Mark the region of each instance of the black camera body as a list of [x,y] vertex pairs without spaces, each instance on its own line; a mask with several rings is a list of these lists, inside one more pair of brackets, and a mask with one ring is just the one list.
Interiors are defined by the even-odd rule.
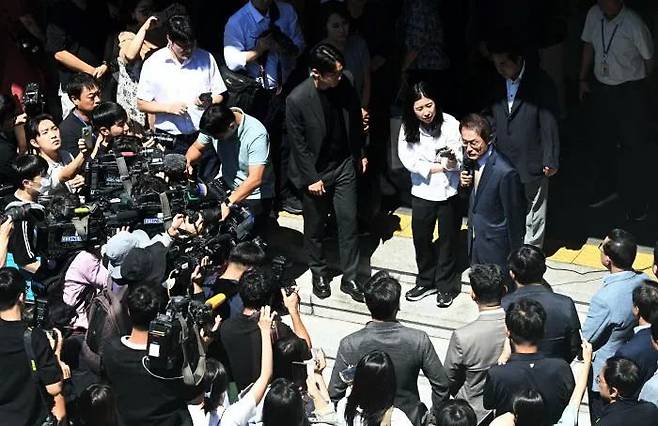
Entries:
[[22,99],[24,110],[28,117],[33,117],[44,112],[45,108],[45,99],[40,87],[38,83],[34,82],[31,82],[26,85]]

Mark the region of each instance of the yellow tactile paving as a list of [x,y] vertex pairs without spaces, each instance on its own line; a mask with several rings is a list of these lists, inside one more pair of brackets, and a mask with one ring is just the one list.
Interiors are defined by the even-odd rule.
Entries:
[[[603,268],[600,262],[600,253],[597,246],[590,244],[584,244],[581,248],[577,250],[564,247],[559,248],[549,259],[553,261],[599,269]],[[411,220],[411,216],[405,213],[397,212],[394,214],[400,218],[400,230],[396,231],[395,235],[401,237],[408,238],[412,238]],[[646,253],[638,253],[634,266],[635,269],[644,271],[654,278],[655,278],[651,271],[651,267],[653,263],[653,258],[652,254]],[[280,213],[287,217],[296,217],[283,212]],[[434,234],[435,238],[438,236],[436,228]]]

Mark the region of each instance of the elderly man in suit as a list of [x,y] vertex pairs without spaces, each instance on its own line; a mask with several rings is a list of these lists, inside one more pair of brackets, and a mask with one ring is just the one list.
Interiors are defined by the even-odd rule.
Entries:
[[460,123],[460,130],[465,150],[465,164],[472,164],[460,173],[460,185],[469,193],[468,224],[468,246],[471,264],[480,264],[491,263],[499,265],[503,271],[507,271],[507,258],[510,252],[523,244],[525,205],[522,186],[517,172],[507,158],[497,150],[493,142],[494,138],[490,124],[483,116],[476,114],[468,114]]
[[505,291],[501,269],[496,265],[473,265],[469,274],[471,289],[471,296],[478,306],[479,315],[476,320],[454,331],[450,340],[445,360],[445,367],[450,384],[450,395],[466,400],[476,413],[479,422],[486,418],[490,411],[483,408],[483,398],[484,386],[487,372],[491,366],[495,365],[502,351],[506,337],[505,313],[501,306],[501,299]]
[[341,78],[345,61],[341,52],[329,44],[319,44],[309,52],[310,77],[294,89],[286,100],[286,121],[291,153],[289,165],[289,178],[302,194],[305,248],[309,254],[314,294],[320,298],[330,297],[331,292],[326,260],[323,255],[323,239],[328,213],[332,204],[336,214],[340,262],[343,274],[340,289],[357,301],[363,302],[363,292],[357,281],[359,254],[357,231],[357,188],[356,171],[365,172],[367,160],[364,156],[364,136],[361,111],[358,95],[347,79]]
[[527,205],[526,218],[525,243],[542,248],[545,234],[548,192],[548,179],[557,173],[559,165],[559,134],[556,116],[559,105],[555,84],[543,70],[526,62],[520,51],[506,40],[490,42],[488,46],[494,65],[503,79],[497,84],[489,110],[497,137],[496,146],[511,162],[518,172],[523,185]]
[[[637,252],[637,245],[633,235],[621,229],[613,229],[600,245],[601,255],[601,263],[610,271],[609,275],[603,278],[602,286],[592,298],[590,302],[590,307],[582,331],[583,337],[591,343],[595,353],[592,365],[593,372],[592,377],[596,377],[605,364],[606,360],[614,355],[617,351],[633,334],[633,327],[637,324],[632,311],[633,303],[632,296],[634,289],[640,286],[649,278],[644,274],[635,271],[632,266]],[[603,412],[603,403],[599,389],[599,384],[594,379],[589,390],[589,399],[590,417],[593,423]]]
[[395,319],[400,305],[401,286],[398,281],[390,277],[387,272],[383,271],[374,275],[365,285],[365,301],[373,319],[362,329],[343,338],[340,342],[329,386],[329,396],[335,403],[344,396],[348,385],[340,378],[340,373],[350,366],[356,365],[362,356],[374,350],[384,351],[391,357],[395,370],[397,387],[395,401],[395,406],[403,411],[414,425],[419,426],[427,409],[420,400],[417,382],[421,369],[431,385],[433,410],[437,410],[442,403],[449,398],[448,387],[448,379],[445,371],[428,335],[422,331],[403,326]]

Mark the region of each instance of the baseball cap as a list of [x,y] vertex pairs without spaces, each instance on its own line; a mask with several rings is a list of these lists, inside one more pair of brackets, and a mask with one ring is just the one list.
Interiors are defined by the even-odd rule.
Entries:
[[144,248],[139,247],[132,248],[126,255],[120,267],[120,273],[123,281],[127,283],[143,284],[149,286],[155,286],[159,285],[164,281],[167,265],[167,255],[168,249],[159,241]]
[[121,231],[108,240],[104,253],[108,260],[108,264],[107,268],[110,275],[114,280],[118,280],[122,278],[121,273],[121,265],[130,250],[137,247],[142,248],[147,247],[150,243],[150,239],[144,230],[137,230],[132,232],[125,231]]

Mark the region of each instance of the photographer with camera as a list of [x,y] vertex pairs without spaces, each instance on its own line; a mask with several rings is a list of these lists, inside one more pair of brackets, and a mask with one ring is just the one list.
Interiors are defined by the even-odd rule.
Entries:
[[254,232],[257,236],[261,234],[271,211],[274,192],[274,177],[270,161],[270,148],[267,130],[257,119],[245,113],[240,108],[230,108],[223,103],[209,106],[201,117],[199,138],[187,151],[186,156],[189,168],[198,162],[209,145],[213,147],[222,166],[221,177],[233,192],[221,203],[221,220],[227,219],[231,212],[231,205],[242,203],[250,208],[254,217]]
[[[196,40],[190,18],[183,15],[174,15],[166,23],[167,46],[153,53],[143,64],[137,91],[137,106],[140,111],[155,115],[155,122],[152,126],[158,132],[168,133],[176,138],[170,150],[175,153],[184,154],[197,137],[199,128],[199,122],[203,111],[211,105],[221,103],[226,89],[225,85],[214,58],[206,51],[196,47]],[[205,180],[213,179],[219,168],[215,156],[210,151],[205,156],[200,175]]]
[[[43,193],[45,189],[43,181],[46,177],[48,166],[44,159],[35,155],[29,154],[19,156],[12,162],[12,170],[17,188],[14,194],[6,197],[2,200],[3,209],[6,213],[10,208],[35,204],[39,195]],[[41,264],[36,254],[33,238],[35,222],[29,217],[25,217],[20,220],[14,221],[15,230],[9,239],[8,250],[12,256],[12,260],[16,265],[33,274],[37,272]]]
[[218,308],[218,312],[222,319],[226,320],[232,316],[243,312],[244,306],[243,302],[239,294],[240,286],[239,282],[245,272],[263,265],[266,255],[263,249],[258,245],[251,241],[246,241],[238,244],[232,248],[229,255],[228,264],[221,276],[207,289],[206,297],[211,297],[221,293],[226,296],[226,301]]
[[270,304],[274,296],[274,292],[281,292],[283,296],[283,303],[288,310],[292,321],[292,330],[278,319],[272,331],[274,341],[292,336],[304,340],[307,347],[311,348],[311,339],[302,321],[298,306],[299,302],[299,294],[294,290],[289,296],[284,289],[275,288],[271,280],[262,271],[254,270],[245,273],[240,280],[240,288],[239,293],[245,307],[242,312],[231,316],[228,320],[221,322],[220,331],[221,342],[226,352],[232,377],[240,390],[244,389],[251,383],[255,381],[259,374],[261,361],[260,356],[261,338],[259,334],[256,320],[259,311],[262,307]]
[[[38,328],[32,329],[22,320],[25,302],[26,282],[15,268],[1,268],[0,273],[0,338],[3,343],[0,347],[0,369],[3,373],[3,378],[0,382],[0,417],[3,423],[13,425],[23,424],[28,425],[55,424],[65,416],[64,398],[61,396],[63,373],[45,332]],[[54,397],[55,417],[51,412]]]
[[104,101],[97,106],[91,114],[91,120],[93,127],[94,134],[96,134],[99,140],[98,142],[105,153],[112,147],[112,139],[125,135],[129,130],[127,113],[123,107],[116,102],[108,101]]
[[91,137],[91,129],[92,111],[101,103],[101,89],[96,79],[89,74],[81,73],[77,73],[72,76],[66,85],[66,95],[75,107],[64,118],[60,124],[61,136],[62,144],[63,148],[73,154],[77,154],[78,150],[78,139],[85,135],[85,137]]
[[47,163],[48,167],[46,178],[43,184],[44,188],[43,194],[50,194],[64,185],[69,191],[73,192],[84,186],[85,180],[83,176],[78,173],[83,167],[86,160],[90,155],[94,157],[99,145],[94,148],[94,153],[91,152],[83,139],[78,139],[79,151],[75,157],[68,151],[62,148],[62,142],[59,128],[55,123],[53,117],[47,114],[41,114],[29,120],[26,130],[26,135],[30,144]]
[[185,402],[195,396],[195,388],[186,386],[181,378],[170,378],[158,377],[147,370],[146,365],[148,359],[147,346],[150,322],[155,320],[163,302],[158,296],[155,289],[145,286],[139,286],[129,293],[127,300],[132,329],[130,335],[113,338],[105,343],[103,353],[102,364],[104,368],[104,376],[113,388],[117,397],[117,406],[120,420],[120,424],[131,425],[173,426],[192,425],[192,421]]

